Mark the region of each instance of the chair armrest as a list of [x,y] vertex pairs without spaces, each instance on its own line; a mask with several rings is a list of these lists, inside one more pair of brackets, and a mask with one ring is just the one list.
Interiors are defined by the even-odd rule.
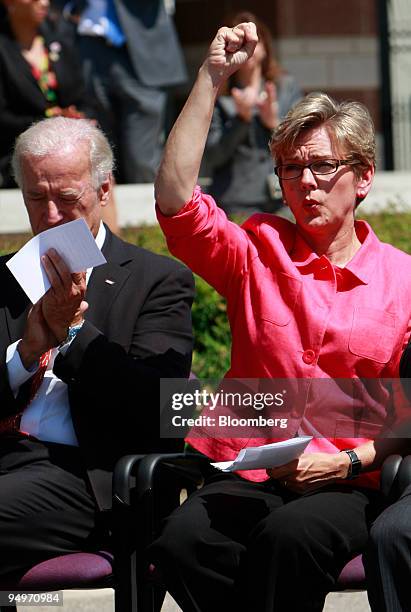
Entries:
[[[116,590],[124,594],[124,601],[131,601],[133,610],[153,609],[153,592],[147,585],[145,578],[148,562],[146,555],[146,548],[157,535],[161,519],[168,514],[180,503],[180,487],[194,488],[201,483],[202,469],[209,465],[209,460],[201,455],[179,453],[165,454],[129,455],[123,457],[117,462],[113,474],[113,501],[112,524],[113,546],[116,563],[116,578],[118,586]],[[125,609],[123,601],[119,605],[119,609]]]
[[139,500],[149,493],[154,491],[157,485],[156,481],[162,468],[168,468],[172,473],[176,481],[182,486],[195,487],[200,485],[202,481],[204,473],[210,465],[210,459],[204,456],[194,453],[156,454],[158,453],[144,456],[138,466],[137,475],[137,495]]
[[157,535],[162,519],[169,515],[180,503],[180,493],[183,488],[192,493],[202,482],[203,476],[210,464],[210,460],[204,456],[193,453],[157,454],[145,455],[138,463],[136,478],[135,506],[139,514],[139,522],[140,538],[148,545]]
[[386,498],[390,500],[398,497],[397,487],[398,481],[398,472],[403,458],[401,455],[395,454],[387,457],[384,462],[381,469],[381,483],[380,485],[381,491]]
[[118,460],[115,466],[113,473],[112,489],[113,491],[113,503],[120,503],[129,506],[131,497],[130,493],[132,486],[132,482],[131,480],[137,470],[138,463],[145,455],[125,455]]

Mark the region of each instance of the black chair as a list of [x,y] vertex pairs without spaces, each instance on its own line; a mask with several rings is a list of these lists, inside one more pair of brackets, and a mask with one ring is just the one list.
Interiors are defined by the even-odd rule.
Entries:
[[[113,552],[101,551],[93,553],[75,553],[48,560],[38,564],[19,576],[11,575],[0,580],[0,591],[19,591],[25,593],[55,591],[67,589],[94,589],[112,587],[115,592],[115,612],[160,612],[166,591],[159,570],[146,558],[145,549],[157,536],[162,521],[180,502],[180,493],[184,488],[188,495],[201,485],[209,464],[209,459],[194,453],[167,454],[131,455],[121,458],[115,468],[113,476],[113,505],[112,518]],[[404,459],[398,455],[393,455],[385,461],[382,472],[382,491],[389,501],[393,501],[404,487],[411,482],[411,456]],[[361,556],[357,556],[346,565],[334,590],[356,590],[366,588]],[[3,611],[16,612],[16,606],[6,606]]]
[[[25,593],[58,591],[66,589],[95,589],[111,587],[115,590],[115,612],[137,612],[137,589],[136,570],[140,544],[139,513],[133,506],[133,499],[132,473],[142,456],[135,455],[121,458],[116,465],[113,475],[113,500],[112,521],[113,551],[97,551],[93,553],[80,552],[61,556],[40,563],[32,567],[22,574],[11,574],[0,579],[0,591],[9,592],[15,591]],[[0,612],[18,612],[15,605],[0,607]]]
[[[153,454],[145,456],[135,464],[136,476],[136,505],[139,509],[141,523],[140,527],[144,532],[144,543],[146,547],[158,535],[162,519],[179,503],[179,491],[184,488],[188,494],[201,485],[210,461],[201,455],[191,453],[177,454]],[[159,570],[146,557],[143,549],[138,549],[137,581],[136,589],[139,594],[138,612],[159,612],[166,592]],[[411,457],[407,457],[407,469],[398,470],[402,467],[402,456],[393,454],[385,460],[382,470],[381,481],[381,489],[388,502],[395,501],[407,480],[411,483]],[[346,564],[342,571],[333,591],[347,591],[362,590],[366,588],[362,556],[359,555]],[[167,508],[163,505],[167,498]],[[171,498],[169,491],[173,491]]]

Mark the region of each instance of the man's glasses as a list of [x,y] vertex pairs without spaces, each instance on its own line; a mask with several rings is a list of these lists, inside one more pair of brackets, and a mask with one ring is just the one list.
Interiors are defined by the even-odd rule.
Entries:
[[328,159],[315,161],[309,164],[302,165],[300,164],[285,164],[279,165],[274,168],[275,174],[282,180],[289,180],[297,178],[301,176],[305,168],[309,168],[314,175],[324,175],[333,174],[341,165],[354,165],[360,163],[357,161],[344,160]]

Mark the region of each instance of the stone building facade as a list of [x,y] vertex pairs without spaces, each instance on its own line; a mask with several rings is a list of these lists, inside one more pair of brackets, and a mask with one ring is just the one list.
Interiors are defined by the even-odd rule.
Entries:
[[[387,141],[384,147],[384,134],[391,144],[391,130],[396,141],[393,148],[397,151],[394,160],[386,160],[397,169],[411,169],[411,133],[409,156],[405,155],[408,144],[407,138],[402,144],[397,139],[404,141],[404,134],[411,129],[409,117],[402,117],[402,126],[395,128],[391,120],[392,96],[397,100],[401,88],[401,99],[406,102],[411,100],[410,76],[404,81],[404,74],[410,65],[403,58],[404,37],[411,49],[409,31],[402,35],[400,43],[401,51],[396,50],[394,55],[393,49],[401,36],[397,32],[399,23],[411,24],[411,0],[186,0],[176,0],[175,20],[187,59],[192,79],[204,53],[208,42],[228,13],[244,9],[251,10],[266,22],[273,34],[274,49],[281,65],[295,77],[304,91],[325,91],[339,100],[354,99],[364,102],[373,116],[378,136],[379,167],[384,168]],[[403,115],[405,111],[402,106],[397,115]],[[386,73],[383,68],[385,50]],[[388,22],[384,26],[384,12]],[[398,57],[404,65],[398,66]],[[402,76],[395,78],[399,71]]]

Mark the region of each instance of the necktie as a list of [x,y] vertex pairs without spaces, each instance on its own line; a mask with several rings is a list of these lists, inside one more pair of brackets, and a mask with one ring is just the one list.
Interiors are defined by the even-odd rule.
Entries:
[[[42,383],[51,355],[51,349],[42,355],[39,360],[39,367],[31,379],[29,398],[27,402],[26,407],[32,402]],[[0,421],[0,435],[18,432],[23,411],[16,414],[1,420]]]

